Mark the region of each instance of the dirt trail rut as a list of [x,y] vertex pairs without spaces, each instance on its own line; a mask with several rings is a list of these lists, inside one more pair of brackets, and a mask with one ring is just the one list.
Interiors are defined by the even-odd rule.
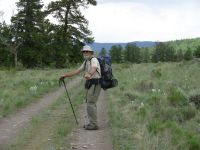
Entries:
[[83,125],[87,122],[85,117],[86,115],[86,107],[87,106],[83,105],[80,111],[81,117],[79,120],[80,123],[78,128],[74,130],[71,136],[72,136],[71,149],[69,150],[75,150],[73,149],[82,150],[113,150],[112,144],[111,135],[108,119],[105,101],[105,94],[107,93],[102,90],[97,104],[98,118],[99,130],[90,131],[86,130],[83,129]]
[[[33,103],[22,109],[14,114],[12,114],[5,118],[0,119],[0,150],[4,149],[5,145],[7,144],[9,140],[13,139],[16,135],[25,125],[33,116],[39,113],[45,108],[47,107],[61,95],[64,93],[64,88],[59,88],[59,89],[53,92],[51,92],[47,94],[37,102],[35,103]],[[68,84],[68,88],[71,88],[81,82],[81,78],[75,78]]]

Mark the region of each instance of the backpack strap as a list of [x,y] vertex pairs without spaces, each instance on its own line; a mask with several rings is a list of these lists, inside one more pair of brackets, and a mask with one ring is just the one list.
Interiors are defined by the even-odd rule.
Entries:
[[[92,57],[88,60],[85,60],[84,65],[84,71],[86,69],[86,65],[87,61],[90,61],[90,66],[91,64],[91,62],[92,58],[96,58],[98,60],[96,57]],[[100,76],[101,76],[100,72],[96,69],[96,70]],[[99,64],[100,66],[100,63]]]
[[90,61],[90,65],[91,63],[91,59],[95,57],[91,57],[89,60],[85,60],[84,65],[84,71],[86,69],[86,65],[87,61]]

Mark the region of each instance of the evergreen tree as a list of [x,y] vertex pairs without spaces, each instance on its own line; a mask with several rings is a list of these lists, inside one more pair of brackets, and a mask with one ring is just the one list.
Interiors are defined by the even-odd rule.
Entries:
[[196,58],[200,58],[200,46],[198,46],[194,52],[194,54]]
[[58,21],[61,26],[61,32],[63,40],[68,42],[68,40],[83,40],[87,42],[92,42],[93,40],[93,38],[88,36],[92,35],[91,34],[91,33],[88,29],[88,22],[82,14],[80,10],[81,7],[86,8],[89,4],[94,5],[95,5],[98,3],[94,0],[58,0],[51,2],[48,6],[48,13],[52,13],[54,16]]
[[141,58],[142,56],[142,62],[148,63],[149,61],[150,63],[150,56],[149,49],[147,48],[143,48],[145,49],[141,49],[142,54]]
[[42,37],[41,39],[42,35],[43,37],[41,27],[43,24],[45,15],[44,14],[41,10],[43,6],[41,0],[18,0],[20,1],[15,4],[17,4],[18,12],[15,16],[12,17],[11,21],[13,25],[17,27],[16,35],[15,40],[17,44],[19,40],[23,43],[20,47],[20,56],[24,65],[25,66],[29,67],[33,67],[37,65],[38,64],[42,63],[41,56],[42,44],[41,43]]
[[87,8],[89,4],[90,5],[95,5],[98,3],[94,0],[59,0],[55,1],[52,1],[48,6],[48,8],[47,13],[51,13],[58,21],[59,25],[57,25],[55,32],[56,39],[52,42],[57,45],[59,42],[59,46],[56,49],[56,55],[58,59],[57,61],[56,59],[56,66],[63,66],[63,64],[76,60],[80,60],[80,47],[83,46],[83,43],[90,43],[94,41],[93,37],[91,37],[91,32],[88,28],[88,22],[82,14],[80,10],[80,8]]
[[191,60],[192,60],[193,56],[193,54],[190,48],[188,48],[186,52],[184,54],[184,60],[188,60],[186,61]]
[[181,61],[185,58],[184,57],[182,50],[183,49],[179,49],[176,54],[176,61]]
[[161,62],[170,61],[174,61],[174,52],[175,54],[174,48],[170,46],[166,43],[158,42],[160,43],[156,43],[155,49],[152,55],[152,61],[154,62],[163,61]]
[[122,49],[121,45],[113,45],[110,50],[109,52],[110,58],[111,56],[112,62],[114,62],[118,63],[122,62],[122,53],[123,47]]
[[100,52],[99,51],[99,56],[106,56],[107,54],[107,52],[105,48],[102,48]]
[[135,45],[137,44],[127,44],[125,48],[125,60],[131,62],[140,63],[141,61],[141,55],[140,48]]
[[18,62],[18,47],[19,47],[21,43],[16,43],[14,34],[12,33],[15,33],[15,27],[12,25],[8,25],[5,22],[1,23],[0,24],[0,38],[1,54],[2,59],[1,57],[2,62],[4,59],[6,63],[4,64],[7,66],[17,66]]

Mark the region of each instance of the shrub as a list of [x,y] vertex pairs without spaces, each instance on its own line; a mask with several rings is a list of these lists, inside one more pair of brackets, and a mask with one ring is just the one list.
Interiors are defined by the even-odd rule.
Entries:
[[138,96],[130,92],[126,92],[125,91],[124,96],[128,98],[128,100],[133,101],[138,97]]
[[160,99],[161,99],[159,95],[155,94],[155,95],[150,96],[148,100],[147,101],[149,105],[155,105],[153,106],[157,105],[160,105]]
[[149,131],[151,133],[156,134],[161,131],[162,131],[163,127],[161,122],[157,121],[153,121],[151,122],[147,125],[148,132]]
[[194,52],[195,57],[200,58],[200,46],[198,46]]
[[199,150],[200,148],[200,146],[199,139],[195,137],[191,137],[193,138],[188,139],[188,143],[187,143],[189,147],[189,150]]
[[161,69],[159,68],[157,69],[153,69],[151,73],[151,76],[156,78],[160,78],[162,76]]
[[190,96],[189,100],[194,103],[197,108],[200,108],[200,94],[198,94]]
[[166,108],[162,108],[159,113],[156,114],[157,118],[158,117],[163,121],[178,121],[180,117],[181,116],[179,111],[177,111],[179,110],[173,107],[164,107]]
[[196,109],[194,107],[190,106],[186,106],[186,107],[181,108],[182,117],[184,118],[182,118],[185,122],[185,120],[189,120],[195,117],[196,113]]
[[145,107],[144,107],[140,109],[139,110],[137,114],[139,116],[143,119],[146,117],[147,113],[147,111]]
[[180,106],[184,105],[188,103],[188,101],[187,97],[181,89],[174,86],[173,86],[171,87],[170,87],[168,96],[167,97],[167,98],[171,105],[172,104],[174,106]]
[[141,82],[136,85],[135,89],[136,89],[143,92],[143,91],[147,91],[153,89],[154,86],[152,82],[150,82],[142,80]]

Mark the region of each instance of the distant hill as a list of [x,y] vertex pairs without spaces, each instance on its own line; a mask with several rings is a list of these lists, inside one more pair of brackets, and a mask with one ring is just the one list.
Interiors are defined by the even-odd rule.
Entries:
[[124,47],[128,44],[130,43],[134,43],[139,47],[151,47],[155,45],[155,42],[151,41],[133,41],[135,42],[121,43],[101,43],[95,42],[92,44],[89,45],[93,48],[93,50],[98,52],[103,48],[104,48],[109,51],[113,45],[122,45],[120,46]]
[[[124,47],[128,44],[131,43],[135,43],[138,47],[142,48],[140,47],[149,47],[153,48],[154,45],[155,47],[156,42],[152,41],[133,41],[135,42],[121,43],[101,43],[95,42],[92,44],[89,45],[93,48],[93,51],[94,49],[97,53],[98,52],[103,48],[104,48],[108,51],[110,50],[113,45],[122,45],[120,46]],[[197,46],[200,46],[200,38],[192,38],[190,39],[186,39],[176,40],[164,42],[164,43],[168,44],[173,47],[174,47],[176,51],[179,49],[184,50],[182,51],[186,51],[189,47],[193,52],[195,50]]]

